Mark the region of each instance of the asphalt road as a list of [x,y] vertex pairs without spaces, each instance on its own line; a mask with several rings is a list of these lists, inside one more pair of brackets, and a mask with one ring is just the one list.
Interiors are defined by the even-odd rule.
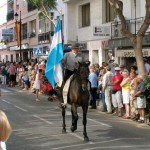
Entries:
[[0,109],[4,111],[7,115],[11,123],[13,130],[12,134],[7,142],[7,149],[10,150],[67,150],[111,150],[115,149],[120,150],[150,150],[150,127],[146,125],[142,125],[135,122],[100,112],[97,110],[89,110],[88,114],[87,127],[87,131],[90,141],[91,142],[84,142],[83,139],[82,113],[81,108],[78,109],[79,118],[77,131],[73,133],[70,132],[71,120],[70,106],[69,105],[66,111],[66,115],[67,133],[62,135],[62,122],[61,111],[58,107],[58,101],[51,102],[47,101],[47,96],[40,95],[41,102],[35,102],[35,96],[33,93],[24,91],[18,88],[9,88],[6,86],[2,86],[2,95],[0,98]]

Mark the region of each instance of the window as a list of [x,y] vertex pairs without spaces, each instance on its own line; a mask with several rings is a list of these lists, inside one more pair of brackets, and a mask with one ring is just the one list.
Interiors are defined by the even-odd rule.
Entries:
[[81,8],[82,10],[81,9],[82,15],[82,27],[90,26],[90,3],[86,4],[81,6],[83,7]]
[[104,1],[106,2],[106,22],[109,22],[114,21],[115,15],[115,13],[113,9],[110,5],[108,1]]
[[11,62],[13,62],[13,54],[11,54]]
[[29,37],[32,38],[30,37],[35,37],[36,35],[36,20],[33,20],[29,22]]
[[8,55],[6,55],[6,62],[10,60],[8,60]]
[[40,19],[39,22],[39,32],[42,33],[48,32],[50,29],[50,21],[48,19],[43,16],[43,17],[38,18]]
[[[53,23],[51,21],[50,24],[50,28],[51,30],[49,31],[54,31],[54,27],[55,28]],[[50,12],[50,16],[53,21],[54,18],[54,12]]]
[[27,23],[26,23],[22,25],[22,39],[26,39],[27,37]]

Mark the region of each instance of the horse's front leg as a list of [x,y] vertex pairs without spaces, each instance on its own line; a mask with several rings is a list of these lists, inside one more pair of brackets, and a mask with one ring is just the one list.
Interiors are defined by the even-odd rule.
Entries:
[[77,126],[78,116],[77,112],[77,108],[74,104],[71,106],[72,120],[72,124],[71,128],[70,128],[73,133],[76,129],[77,131]]
[[66,133],[66,126],[65,119],[65,115],[66,111],[65,113],[65,107],[62,107],[62,115],[63,119],[63,123],[62,127],[63,125],[62,133]]
[[82,106],[83,112],[83,129],[84,141],[87,142],[89,141],[89,139],[87,135],[86,129],[87,119],[87,113],[88,105],[87,108],[83,107]]

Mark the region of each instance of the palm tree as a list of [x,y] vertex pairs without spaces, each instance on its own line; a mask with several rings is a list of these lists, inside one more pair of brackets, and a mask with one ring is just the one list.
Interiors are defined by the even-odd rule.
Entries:
[[38,12],[43,14],[42,15],[49,19],[52,23],[53,21],[54,26],[55,24],[54,20],[52,20],[49,16],[49,11],[55,9],[56,9],[57,4],[57,0],[27,0],[27,2],[32,4],[34,6],[40,11]]

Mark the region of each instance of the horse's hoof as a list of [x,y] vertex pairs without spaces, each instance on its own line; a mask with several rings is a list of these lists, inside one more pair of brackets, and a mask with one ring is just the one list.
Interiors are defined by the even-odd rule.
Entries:
[[71,126],[70,130],[73,132],[78,129],[76,128],[78,127]]
[[84,137],[84,142],[89,142],[89,140],[88,136],[86,137]]
[[73,131],[74,133],[74,127],[72,125],[70,129],[72,133]]
[[62,132],[63,134],[66,133],[66,129],[62,129]]

